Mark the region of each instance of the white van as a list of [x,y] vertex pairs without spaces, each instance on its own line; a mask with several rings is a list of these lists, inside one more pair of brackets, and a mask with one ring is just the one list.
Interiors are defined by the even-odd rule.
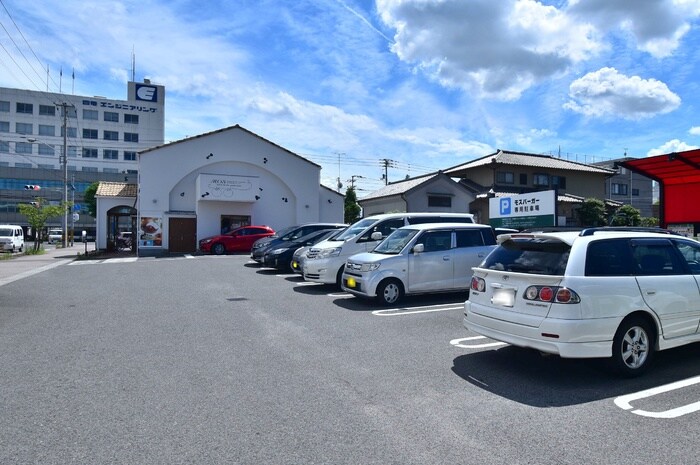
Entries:
[[342,279],[342,289],[360,297],[376,298],[384,305],[396,304],[404,295],[423,293],[469,291],[473,266],[478,266],[496,246],[496,237],[490,225],[449,223],[425,224],[405,226],[395,231],[371,251],[354,255],[347,260]]
[[410,224],[439,223],[451,222],[456,223],[474,223],[473,214],[461,213],[392,213],[371,216],[360,220],[350,226],[339,235],[315,245],[308,251],[303,268],[303,275],[305,280],[322,283],[341,285],[342,275],[345,263],[348,257],[355,254],[372,250],[379,242],[397,229]]
[[24,245],[24,236],[23,229],[17,225],[0,225],[0,245],[3,251],[9,251],[13,252],[17,250],[22,253]]

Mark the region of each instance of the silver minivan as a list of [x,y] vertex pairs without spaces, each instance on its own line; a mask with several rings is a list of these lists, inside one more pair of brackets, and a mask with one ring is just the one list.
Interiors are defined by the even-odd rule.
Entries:
[[345,265],[341,285],[344,290],[360,297],[376,298],[384,305],[396,304],[404,295],[417,293],[468,291],[473,267],[478,266],[496,246],[496,239],[493,229],[487,225],[459,223],[430,223],[405,226],[393,232],[370,252],[356,254],[349,257]]

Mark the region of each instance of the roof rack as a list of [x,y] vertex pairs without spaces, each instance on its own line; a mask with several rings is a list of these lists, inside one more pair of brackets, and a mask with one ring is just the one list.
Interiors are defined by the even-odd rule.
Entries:
[[586,228],[581,231],[580,236],[589,236],[593,235],[597,232],[649,232],[666,234],[675,235],[680,235],[673,231],[668,230],[657,227],[593,227],[591,228]]
[[585,228],[579,227],[543,227],[539,228],[530,228],[522,230],[521,233],[533,233],[554,232],[572,232],[580,231]]

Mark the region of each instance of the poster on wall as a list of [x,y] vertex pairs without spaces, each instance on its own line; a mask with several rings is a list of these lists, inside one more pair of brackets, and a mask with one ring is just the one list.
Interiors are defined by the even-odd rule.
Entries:
[[162,218],[158,217],[141,217],[141,220],[139,236],[139,247],[162,247]]

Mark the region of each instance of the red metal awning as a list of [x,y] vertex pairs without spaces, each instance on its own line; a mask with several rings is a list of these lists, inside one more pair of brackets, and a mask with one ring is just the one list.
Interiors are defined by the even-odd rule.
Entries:
[[663,228],[670,224],[689,223],[700,223],[700,149],[689,151],[677,152],[656,156],[619,162],[619,165],[659,182],[660,224]]

